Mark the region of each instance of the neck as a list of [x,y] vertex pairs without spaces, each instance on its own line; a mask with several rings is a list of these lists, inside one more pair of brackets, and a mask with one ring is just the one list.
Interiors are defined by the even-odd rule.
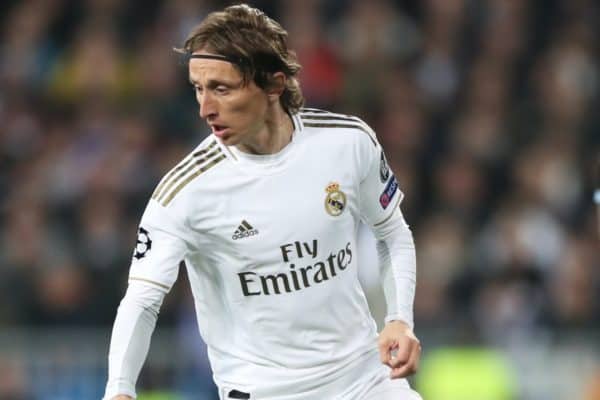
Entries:
[[285,111],[282,107],[278,105],[272,111],[267,114],[267,118],[263,127],[259,130],[247,141],[243,143],[239,143],[236,147],[241,151],[251,154],[263,155],[276,153],[282,150],[285,146],[291,142],[294,126],[290,116]]

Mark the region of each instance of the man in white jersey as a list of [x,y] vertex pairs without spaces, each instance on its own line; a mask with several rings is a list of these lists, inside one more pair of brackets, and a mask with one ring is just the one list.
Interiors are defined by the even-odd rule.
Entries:
[[[413,400],[421,397],[410,389],[405,377],[417,371],[421,348],[413,332],[412,306],[415,287],[415,256],[412,236],[399,209],[402,194],[372,130],[358,118],[302,107],[303,100],[296,77],[300,67],[293,52],[287,48],[287,32],[258,9],[239,4],[208,15],[191,33],[181,50],[187,57],[200,115],[212,128],[212,134],[162,179],[152,196],[141,221],[129,276],[129,285],[116,316],[109,354],[109,376],[104,399],[127,399],[136,397],[135,384],[146,356],[161,303],[177,278],[179,262],[184,259],[192,288],[200,332],[205,341],[221,399],[296,400]],[[387,305],[386,325],[378,335],[357,277],[357,230],[361,219],[372,228],[378,241],[379,259],[386,267],[382,276]]]

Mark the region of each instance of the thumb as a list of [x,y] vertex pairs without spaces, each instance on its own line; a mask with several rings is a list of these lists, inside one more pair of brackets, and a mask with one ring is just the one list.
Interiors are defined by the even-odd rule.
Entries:
[[389,364],[389,363],[391,359],[391,353],[390,351],[393,344],[393,341],[388,337],[384,336],[380,336],[379,340],[378,341],[378,347],[380,355],[380,359],[383,364]]

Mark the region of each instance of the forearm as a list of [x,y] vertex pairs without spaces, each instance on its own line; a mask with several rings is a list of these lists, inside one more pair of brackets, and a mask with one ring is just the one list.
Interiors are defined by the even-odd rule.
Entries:
[[382,274],[382,284],[387,306],[387,311],[385,321],[398,320],[405,322],[412,330],[413,326],[413,306],[416,282],[416,253],[412,233],[404,220],[400,211],[396,210],[391,218],[380,226],[376,227],[375,232],[378,241],[377,246],[379,261],[383,267]]
[[113,328],[108,360],[109,367],[108,380],[104,399],[109,400],[120,394],[136,398],[135,384],[148,352],[151,336],[155,326],[159,309],[165,294],[159,290],[140,283],[131,283],[119,307]]

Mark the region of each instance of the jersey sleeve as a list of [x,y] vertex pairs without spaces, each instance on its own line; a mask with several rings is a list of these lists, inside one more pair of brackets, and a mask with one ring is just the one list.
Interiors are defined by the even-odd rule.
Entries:
[[393,210],[397,208],[403,198],[403,194],[400,190],[396,178],[389,167],[386,157],[380,144],[375,140],[373,131],[370,141],[364,139],[359,142],[358,157],[358,168],[360,181],[359,194],[359,207],[362,219],[369,225],[373,227],[381,224],[391,217]]
[[154,200],[150,200],[139,225],[129,275],[129,282],[136,281],[155,286],[167,293],[176,280],[180,263],[185,257],[190,248],[185,238],[186,234],[182,223],[167,209]]
[[413,306],[416,282],[416,260],[415,249],[412,234],[401,213],[399,207],[403,194],[394,175],[390,169],[381,146],[376,140],[372,131],[371,141],[360,140],[358,156],[359,164],[358,169],[360,178],[359,197],[359,206],[361,217],[371,228],[377,239],[377,249],[382,270],[382,283],[387,310],[385,319],[385,323],[396,320],[404,321],[411,329],[413,325]]

